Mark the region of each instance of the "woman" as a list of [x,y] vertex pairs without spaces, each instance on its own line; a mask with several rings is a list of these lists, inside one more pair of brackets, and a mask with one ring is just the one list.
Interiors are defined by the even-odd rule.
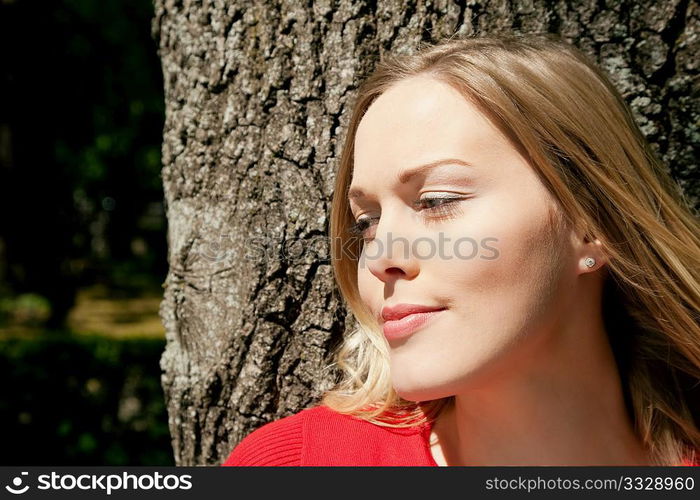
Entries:
[[336,355],[343,378],[316,406],[256,429],[236,447],[224,465],[693,465],[700,445],[700,324],[700,227],[686,200],[647,144],[624,101],[605,75],[583,53],[552,36],[479,36],[422,47],[416,54],[385,59],[358,92],[338,170],[331,217],[333,264],[338,287],[358,322]]

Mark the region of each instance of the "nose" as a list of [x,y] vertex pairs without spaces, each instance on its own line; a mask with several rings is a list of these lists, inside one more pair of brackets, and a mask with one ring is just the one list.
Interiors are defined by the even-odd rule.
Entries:
[[[386,282],[400,278],[411,280],[419,274],[419,263],[413,248],[413,239],[405,232],[388,231],[388,218],[381,218],[376,228],[375,238],[368,243],[362,253],[360,266],[365,265],[372,274],[382,281]],[[396,224],[392,224],[394,228],[401,227]]]

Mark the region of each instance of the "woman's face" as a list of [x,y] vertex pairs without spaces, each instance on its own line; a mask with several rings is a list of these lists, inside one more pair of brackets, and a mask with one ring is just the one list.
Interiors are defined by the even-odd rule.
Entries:
[[[361,297],[382,326],[381,308],[404,303],[447,308],[409,336],[388,339],[393,385],[400,396],[412,401],[425,401],[452,395],[502,376],[550,345],[573,300],[579,261],[574,236],[563,226],[554,223],[560,213],[556,202],[529,165],[492,124],[452,87],[425,75],[402,80],[376,99],[360,122],[355,141],[355,159],[351,192],[362,191],[362,196],[349,198],[355,220],[372,218],[363,234],[366,241],[358,265],[358,284]],[[400,182],[398,175],[414,167],[445,159],[449,161],[428,169]],[[426,199],[449,198],[447,203]]]

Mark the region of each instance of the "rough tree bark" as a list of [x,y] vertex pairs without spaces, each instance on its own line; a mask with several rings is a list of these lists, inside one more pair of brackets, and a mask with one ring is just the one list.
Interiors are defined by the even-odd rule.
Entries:
[[166,117],[162,150],[162,172],[168,221],[169,267],[160,314],[167,330],[167,344],[161,363],[175,458],[177,465],[219,464],[242,437],[264,423],[293,413],[313,403],[329,385],[333,375],[322,371],[332,347],[341,338],[348,316],[339,301],[333,283],[326,239],[335,165],[356,87],[386,50],[411,51],[420,40],[434,40],[456,33],[556,32],[594,56],[609,73],[635,111],[641,127],[696,206],[700,197],[700,185],[691,182],[700,135],[696,118],[700,113],[700,103],[692,98],[698,87],[698,4],[687,1],[521,1],[413,1],[311,0],[305,3],[290,1],[156,0],[152,34],[158,39],[165,85]]

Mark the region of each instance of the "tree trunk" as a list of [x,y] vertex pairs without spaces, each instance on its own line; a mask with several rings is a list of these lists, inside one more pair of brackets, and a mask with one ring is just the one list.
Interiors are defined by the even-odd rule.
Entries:
[[609,2],[608,10],[600,10],[601,2],[511,2],[391,1],[381,2],[314,0],[305,4],[289,1],[249,2],[155,0],[153,35],[158,40],[165,85],[166,120],[164,130],[162,174],[168,218],[169,270],[160,312],[168,335],[161,363],[175,458],[177,465],[220,464],[241,438],[262,424],[296,412],[314,403],[335,377],[323,370],[333,346],[340,341],[348,317],[335,291],[330,264],[327,223],[336,164],[355,89],[386,50],[410,51],[422,40],[435,40],[455,33],[556,32],[597,58],[629,101],[643,129],[696,205],[700,187],[690,181],[700,134],[692,116],[700,114],[698,101],[687,97],[697,86],[697,4],[686,2]]

